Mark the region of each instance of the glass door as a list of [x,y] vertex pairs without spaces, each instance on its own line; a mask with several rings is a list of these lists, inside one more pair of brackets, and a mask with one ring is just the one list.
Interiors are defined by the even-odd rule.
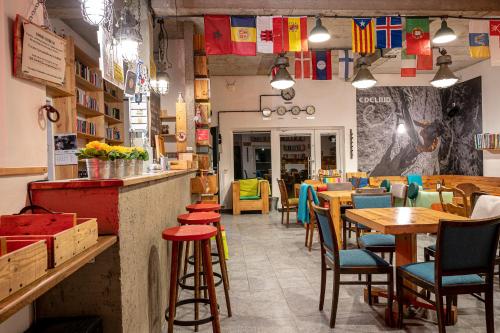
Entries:
[[314,174],[317,176],[320,169],[325,170],[338,170],[341,175],[343,170],[341,149],[343,141],[339,130],[314,130],[314,137],[316,142],[314,156],[315,154],[315,170]]
[[295,184],[299,184],[305,180],[310,179],[313,172],[313,165],[314,161],[312,160],[313,142],[312,134],[311,130],[306,132],[288,132],[280,134],[280,174],[286,185],[289,198],[290,197],[296,197]]

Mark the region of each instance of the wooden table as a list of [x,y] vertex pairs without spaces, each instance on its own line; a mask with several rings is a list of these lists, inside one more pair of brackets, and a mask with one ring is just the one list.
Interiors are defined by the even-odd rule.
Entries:
[[342,248],[342,235],[341,237],[342,225],[341,212],[340,210],[341,204],[346,204],[351,202],[351,196],[354,191],[324,191],[318,193],[318,196],[325,200],[329,201],[329,206],[335,230],[337,237],[339,248]]
[[346,211],[346,216],[353,221],[363,224],[373,230],[386,234],[391,234],[395,235],[396,241],[396,265],[399,266],[415,262],[417,261],[417,250],[416,235],[420,233],[436,233],[438,229],[439,220],[443,219],[456,220],[468,220],[467,218],[452,214],[421,207],[399,207],[397,208],[350,209]]

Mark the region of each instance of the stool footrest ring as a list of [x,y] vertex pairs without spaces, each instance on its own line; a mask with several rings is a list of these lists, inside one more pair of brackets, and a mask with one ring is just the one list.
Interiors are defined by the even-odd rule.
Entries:
[[[181,282],[182,281],[186,280],[186,279],[194,277],[195,273],[190,273],[180,277],[178,281],[178,285],[183,289],[191,290],[195,290],[195,289],[194,285],[189,285],[185,283]],[[218,280],[214,283],[214,287],[221,285],[223,281],[221,273],[213,272],[214,278],[215,276]],[[207,290],[207,286],[201,286],[200,284],[199,290]],[[199,272],[200,278],[202,278],[204,273],[203,272]]]
[[[191,326],[202,325],[210,322],[214,320],[214,316],[210,316],[208,317],[196,320],[180,320],[174,319],[173,324],[179,326]],[[209,299],[201,298],[188,298],[190,299],[185,299],[177,302],[176,307],[182,306],[182,305],[199,303],[208,305],[210,304],[210,300]],[[168,312],[169,314],[169,308],[167,308],[165,312],[165,318],[168,323],[169,319]]]

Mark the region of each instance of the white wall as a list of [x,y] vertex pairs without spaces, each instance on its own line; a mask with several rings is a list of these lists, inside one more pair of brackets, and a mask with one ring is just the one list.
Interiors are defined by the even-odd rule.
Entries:
[[[222,138],[220,168],[221,199],[229,208],[231,205],[229,193],[231,182],[233,178],[233,150],[232,135],[234,131],[274,129],[271,139],[273,148],[279,145],[279,130],[284,129],[325,128],[340,129],[344,136],[343,155],[344,166],[339,169],[350,171],[357,171],[356,139],[354,134],[354,157],[350,159],[349,152],[350,148],[349,129],[356,133],[356,92],[350,83],[335,77],[330,81],[298,80],[294,87],[296,95],[291,104],[286,108],[297,105],[304,109],[308,105],[314,105],[316,109],[315,119],[306,119],[304,112],[298,117],[293,117],[288,113],[283,117],[278,117],[273,113],[272,118],[265,120],[258,112],[232,113],[221,113],[220,118],[220,130]],[[212,124],[217,125],[217,111],[259,111],[259,94],[278,94],[277,90],[271,89],[268,76],[216,76],[211,78],[211,100],[213,113]],[[380,85],[387,86],[419,86],[428,85],[432,75],[420,75],[415,78],[402,78],[398,75],[376,75]],[[279,105],[283,105],[284,101],[279,97],[263,97],[262,106],[274,109]],[[273,149],[273,169],[279,170],[279,155]],[[226,89],[226,83],[235,81],[235,90]],[[273,184],[273,196],[277,195],[277,184]],[[273,174],[273,183],[280,176]]]
[[[12,58],[12,27],[16,14],[27,17],[31,10],[32,0],[2,1],[0,3],[0,62],[0,167],[47,166],[46,124],[38,119],[38,110],[45,102],[45,87],[28,81],[14,78],[12,74],[13,63]],[[43,178],[43,176],[31,177],[18,176],[20,177],[0,177],[0,214],[10,214],[18,212],[25,204],[26,196],[26,184],[32,180]],[[30,325],[31,307],[26,307],[8,320],[0,325],[0,333],[12,333],[23,332]]]
[[[476,77],[481,76],[482,88],[482,111],[483,133],[500,133],[500,114],[499,101],[500,67],[494,67],[490,66],[490,61],[486,60],[456,73],[461,79],[462,82]],[[487,152],[483,152],[483,168],[484,176],[500,176],[500,154],[494,154]]]

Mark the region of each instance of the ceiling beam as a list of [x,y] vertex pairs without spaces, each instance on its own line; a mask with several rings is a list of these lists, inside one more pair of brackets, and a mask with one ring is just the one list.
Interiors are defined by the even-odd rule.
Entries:
[[259,0],[180,0],[174,1],[152,0],[152,6],[157,14],[162,16],[181,15],[226,14],[253,15],[270,15],[274,14],[285,15],[314,15],[318,14],[329,15],[388,15],[392,14],[409,15],[427,15],[431,16],[454,15],[468,15],[473,16],[500,15],[500,1],[484,0],[443,0],[439,1],[433,0],[355,0],[281,0],[277,1]]

